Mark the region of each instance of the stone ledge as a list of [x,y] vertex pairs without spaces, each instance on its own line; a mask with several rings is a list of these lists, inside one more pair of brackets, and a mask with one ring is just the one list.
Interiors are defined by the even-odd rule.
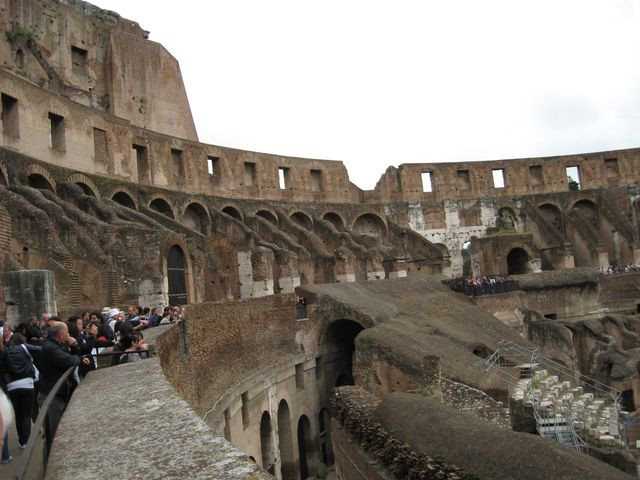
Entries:
[[158,479],[268,479],[273,478],[223,438],[216,435],[175,392],[163,374],[159,361],[154,358],[145,361],[122,365],[91,372],[75,392],[60,424],[52,449],[46,476],[47,480],[80,479],[143,478],[147,480]]

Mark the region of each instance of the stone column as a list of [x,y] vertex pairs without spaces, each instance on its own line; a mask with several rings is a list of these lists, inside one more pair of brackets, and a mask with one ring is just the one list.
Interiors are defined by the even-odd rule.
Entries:
[[16,270],[18,271],[3,272],[2,277],[6,308],[6,319],[9,325],[15,326],[24,321],[28,321],[32,315],[39,316],[47,311],[53,315],[58,313],[55,297],[55,277],[53,272],[48,270]]

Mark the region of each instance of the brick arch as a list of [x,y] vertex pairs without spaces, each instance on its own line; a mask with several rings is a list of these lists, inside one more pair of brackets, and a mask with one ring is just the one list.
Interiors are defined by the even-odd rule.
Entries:
[[293,212],[289,215],[290,219],[294,221],[297,224],[309,230],[313,230],[313,222],[312,217],[308,214],[302,211],[297,210]]
[[43,177],[50,185],[53,192],[57,191],[56,190],[56,182],[53,177],[49,170],[41,165],[37,164],[30,164],[24,169],[28,178],[32,175],[39,175]]
[[374,227],[376,223],[379,228],[380,226],[380,232],[381,236],[386,236],[387,232],[387,224],[383,218],[375,212],[371,212],[367,211],[359,215],[353,222],[351,227],[352,231],[358,232],[358,228],[363,228],[362,233],[366,233],[366,231],[373,231],[373,226]]
[[[255,212],[255,216],[258,216],[265,219],[266,220],[277,225],[279,224],[278,217],[276,213],[272,210],[268,208],[260,208]],[[271,217],[273,218],[268,218]]]
[[334,211],[327,211],[322,215],[322,219],[332,224],[337,229],[335,230],[340,230],[344,229],[344,228],[347,223],[342,215],[339,214]]
[[139,205],[136,196],[132,194],[132,193],[127,187],[121,186],[115,186],[106,191],[103,196],[104,197],[108,198],[113,200],[113,197],[120,193],[127,195],[132,200],[136,210],[138,210]]
[[174,235],[170,235],[160,247],[160,266],[163,277],[163,290],[167,295],[166,299],[168,303],[168,254],[172,247],[177,246],[181,249],[184,255],[186,266],[185,279],[187,290],[187,299],[188,303],[193,303],[197,302],[195,295],[195,287],[193,266],[190,251],[184,239],[180,236]]
[[575,208],[576,204],[583,202],[584,203],[591,203],[596,210],[600,207],[599,206],[598,202],[593,199],[592,197],[588,196],[582,196],[579,198],[577,198],[572,201],[569,208],[571,209]]
[[[168,218],[175,219],[175,209],[167,199],[167,198],[160,194],[154,194],[149,200],[147,204],[148,208],[149,208],[168,217]],[[153,203],[156,206],[152,206]],[[167,208],[160,208],[165,207]]]
[[220,211],[242,222],[244,220],[243,216],[242,211],[240,208],[235,205],[231,204],[226,204],[225,206],[220,209]]
[[99,198],[99,190],[95,184],[90,178],[85,175],[81,173],[75,173],[68,176],[66,180],[68,183],[72,183],[77,184],[87,193],[86,188],[79,184],[85,185],[92,193],[94,197]]
[[181,222],[187,221],[195,225],[190,225],[190,228],[196,227],[197,230],[204,235],[208,235],[211,224],[211,217],[208,209],[204,204],[199,201],[191,199],[187,199],[181,204],[179,218]]

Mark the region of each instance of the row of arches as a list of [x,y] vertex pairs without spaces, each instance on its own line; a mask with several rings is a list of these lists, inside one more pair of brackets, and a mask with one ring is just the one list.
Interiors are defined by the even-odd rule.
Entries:
[[283,399],[278,405],[277,418],[278,446],[280,452],[276,451],[273,439],[274,434],[271,416],[267,410],[262,413],[259,430],[262,466],[268,472],[275,476],[275,465],[279,454],[281,465],[281,475],[283,480],[295,480],[299,478],[303,480],[315,474],[318,459],[326,465],[334,463],[325,438],[328,434],[328,427],[330,420],[328,409],[322,408],[318,415],[318,419],[320,442],[315,442],[310,419],[304,414],[299,417],[296,430],[297,447],[297,458],[299,465],[299,475],[296,474],[296,457],[294,449],[293,434],[290,409],[287,401]]
[[[365,213],[356,218],[351,228],[358,234],[377,236],[384,236],[387,231],[386,224],[382,218],[373,213]],[[192,202],[187,206],[182,214],[182,219],[187,227],[206,233],[210,224],[210,217],[204,206],[196,202]],[[38,189],[45,189],[55,193],[55,183],[51,177],[44,172],[39,171],[28,174],[28,182],[31,187]],[[177,216],[174,210],[167,200],[161,197],[154,197],[148,205],[149,208],[171,219],[176,220]],[[131,209],[138,209],[134,196],[124,188],[120,188],[111,193],[110,198],[117,203]],[[314,223],[311,216],[301,211],[296,211],[289,216],[295,223],[309,230],[313,228]],[[335,212],[328,212],[323,215],[322,219],[332,224],[335,229],[341,232],[345,227],[345,222],[341,215]],[[85,194],[95,197],[99,195],[97,189],[89,179],[79,178],[72,181],[82,189]],[[269,210],[261,209],[255,213],[275,225],[279,223],[276,214]],[[232,206],[225,206],[221,211],[240,221],[244,221],[240,211]]]

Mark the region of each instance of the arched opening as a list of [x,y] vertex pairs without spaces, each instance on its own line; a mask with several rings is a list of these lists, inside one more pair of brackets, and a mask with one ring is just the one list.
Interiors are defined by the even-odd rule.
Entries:
[[309,216],[301,212],[294,212],[290,218],[297,224],[308,230],[313,230],[313,222]]
[[190,203],[183,214],[183,225],[204,235],[207,235],[209,230],[209,219],[207,211],[201,204],[195,203]]
[[123,192],[118,192],[112,196],[112,200],[121,205],[128,208],[136,210],[135,202],[133,200],[127,193]]
[[521,248],[513,248],[507,256],[507,267],[509,275],[516,274],[523,274],[528,272],[529,256],[525,250]]
[[386,229],[385,225],[381,218],[374,214],[369,213],[361,215],[354,223],[353,230],[360,234],[378,237],[384,236]]
[[337,214],[332,212],[327,212],[322,218],[330,223],[339,231],[343,230],[344,226],[344,222],[343,222],[341,217]]
[[275,469],[276,457],[273,445],[272,427],[271,420],[269,413],[266,410],[262,415],[260,425],[260,435],[261,449],[262,467],[270,474],[275,475]]
[[167,201],[161,198],[156,198],[149,204],[149,208],[169,218],[174,219],[175,217],[173,211],[171,207]]
[[470,252],[471,248],[471,241],[467,241],[462,244],[461,254],[463,261],[462,277],[466,278],[470,278],[472,274],[471,265],[471,256]]
[[256,211],[256,216],[262,217],[271,223],[275,225],[278,225],[278,220],[276,216],[274,214],[267,210],[261,210],[257,212]]
[[55,193],[54,189],[50,182],[42,175],[33,173],[28,176],[28,182],[31,187],[38,189],[48,190]]
[[222,212],[240,221],[242,221],[242,217],[239,211],[235,208],[231,206],[227,206],[222,209]]
[[334,461],[331,443],[330,432],[330,416],[327,409],[323,408],[318,415],[320,447],[321,461],[326,465],[332,465]]
[[76,182],[76,186],[77,184],[83,191],[85,195],[96,197],[94,192],[86,183],[80,182]]
[[323,369],[325,373],[327,381],[327,388],[326,395],[328,396],[332,388],[340,382],[340,386],[345,385],[354,385],[354,380],[352,370],[355,347],[355,338],[363,329],[359,323],[349,320],[339,320],[332,323],[327,329],[324,340],[321,346],[321,353],[324,358],[332,358],[331,362],[325,363]]
[[558,230],[558,231],[563,232],[562,218],[560,210],[558,207],[552,204],[543,204],[538,207],[540,212],[544,218]]
[[310,421],[307,416],[303,415],[300,418],[298,423],[297,434],[299,452],[300,472],[300,480],[306,480],[315,470],[314,455]]
[[183,250],[177,245],[173,245],[168,252],[167,261],[168,295],[170,305],[183,305],[188,303],[187,297],[186,276],[186,260]]
[[517,230],[517,219],[515,213],[510,208],[504,207],[498,211],[496,221],[496,225],[500,230],[504,230],[508,231]]
[[290,415],[288,404],[285,400],[281,400],[278,407],[278,420],[277,418],[280,455],[281,461],[281,474],[283,480],[294,480],[296,477],[296,471],[294,457]]
[[572,209],[579,213],[582,218],[597,230],[598,228],[598,220],[597,207],[592,201],[588,200],[580,200],[573,205]]

